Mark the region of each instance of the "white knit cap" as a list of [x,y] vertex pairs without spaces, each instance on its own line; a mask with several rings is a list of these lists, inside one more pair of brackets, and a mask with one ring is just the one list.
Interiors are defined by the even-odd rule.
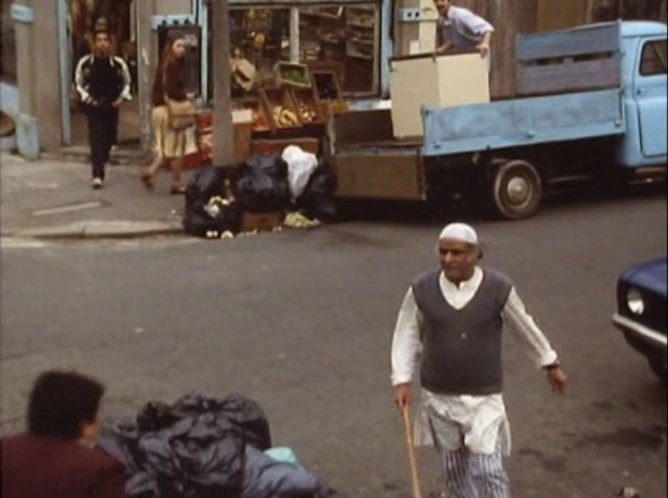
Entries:
[[463,223],[451,223],[444,227],[439,237],[439,240],[446,239],[452,239],[461,241],[478,246],[478,237],[474,229],[470,226]]

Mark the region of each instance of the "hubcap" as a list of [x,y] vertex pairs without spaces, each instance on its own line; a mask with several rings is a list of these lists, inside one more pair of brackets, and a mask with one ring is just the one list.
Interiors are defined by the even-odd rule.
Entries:
[[523,177],[514,177],[507,183],[507,197],[510,202],[515,205],[520,205],[526,203],[530,197],[531,187],[528,181]]

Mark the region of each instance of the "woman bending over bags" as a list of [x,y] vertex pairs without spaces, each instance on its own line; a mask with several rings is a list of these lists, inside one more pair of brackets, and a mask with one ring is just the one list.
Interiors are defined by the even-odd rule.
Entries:
[[185,63],[186,43],[184,39],[178,37],[168,40],[156,73],[153,89],[152,101],[153,105],[152,119],[156,154],[155,160],[141,176],[142,181],[147,189],[153,189],[155,176],[163,164],[167,163],[173,173],[173,178],[170,190],[170,194],[181,194],[186,191],[181,179],[182,157],[197,151],[194,128],[195,120],[195,111],[192,99],[185,91]]

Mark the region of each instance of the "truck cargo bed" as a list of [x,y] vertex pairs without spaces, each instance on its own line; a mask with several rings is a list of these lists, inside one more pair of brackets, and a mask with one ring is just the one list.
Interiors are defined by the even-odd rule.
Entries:
[[423,155],[427,157],[492,150],[565,141],[625,134],[626,128],[621,89],[613,89],[509,100],[477,105],[471,105],[437,109],[425,109],[423,113],[425,128]]
[[333,115],[328,124],[328,156],[337,178],[336,196],[340,197],[353,198],[421,200],[425,199],[425,187],[423,167],[421,157],[422,141],[401,141],[394,139],[393,134],[391,115],[389,110],[374,110]]

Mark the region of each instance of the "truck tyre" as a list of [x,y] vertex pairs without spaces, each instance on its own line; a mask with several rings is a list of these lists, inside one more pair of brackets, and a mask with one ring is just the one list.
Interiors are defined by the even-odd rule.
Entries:
[[528,218],[535,214],[540,206],[542,195],[542,182],[539,173],[529,162],[522,160],[510,160],[499,167],[494,174],[492,184],[492,202],[497,212],[505,218],[514,220]]

